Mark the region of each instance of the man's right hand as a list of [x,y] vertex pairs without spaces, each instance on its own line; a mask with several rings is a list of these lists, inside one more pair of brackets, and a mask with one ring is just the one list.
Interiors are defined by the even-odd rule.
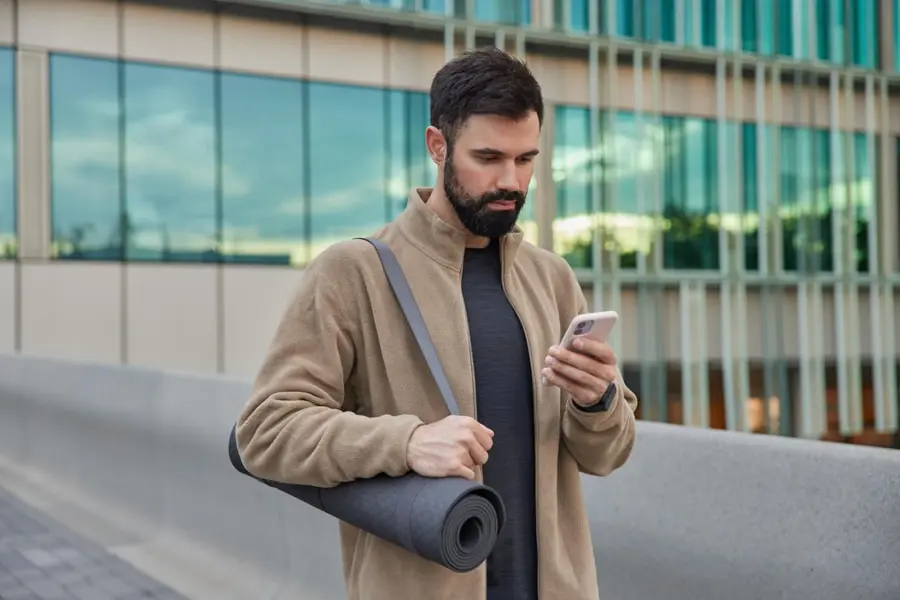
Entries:
[[470,417],[452,415],[432,424],[419,426],[411,437],[408,445],[407,458],[410,469],[423,476],[435,477],[460,476],[471,480],[475,478],[474,468],[487,462],[488,452],[493,444],[493,432]]

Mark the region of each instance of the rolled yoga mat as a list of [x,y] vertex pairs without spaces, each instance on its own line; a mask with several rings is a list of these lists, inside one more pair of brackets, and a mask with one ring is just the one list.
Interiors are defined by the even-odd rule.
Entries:
[[280,483],[255,477],[244,466],[237,448],[234,426],[229,438],[229,455],[233,466],[240,472],[292,496],[332,516],[456,572],[472,571],[487,559],[505,522],[505,507],[499,494],[488,486],[459,477],[430,478],[411,473],[401,477],[379,476],[368,479],[360,479],[329,488]]

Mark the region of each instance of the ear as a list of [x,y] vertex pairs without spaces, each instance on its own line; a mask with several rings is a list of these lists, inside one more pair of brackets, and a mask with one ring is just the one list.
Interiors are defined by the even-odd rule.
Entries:
[[425,134],[426,140],[426,147],[434,163],[439,167],[443,167],[446,158],[447,148],[446,140],[442,132],[434,126],[429,126],[426,130]]

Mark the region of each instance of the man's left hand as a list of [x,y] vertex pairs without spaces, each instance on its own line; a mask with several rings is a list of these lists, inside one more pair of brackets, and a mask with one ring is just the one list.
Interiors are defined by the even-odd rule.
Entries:
[[610,345],[587,338],[578,338],[573,342],[571,350],[557,346],[551,347],[545,361],[546,366],[541,372],[549,384],[554,385],[567,392],[577,404],[586,408],[599,402],[609,386],[615,383],[617,375],[617,358]]

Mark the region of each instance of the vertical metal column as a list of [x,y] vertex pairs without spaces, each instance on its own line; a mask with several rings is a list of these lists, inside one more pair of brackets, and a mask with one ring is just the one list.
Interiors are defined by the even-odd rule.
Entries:
[[51,225],[49,143],[49,75],[48,54],[44,51],[28,49],[19,47],[16,56],[15,74],[17,139],[17,210],[18,256],[24,260],[45,260],[51,258]]

